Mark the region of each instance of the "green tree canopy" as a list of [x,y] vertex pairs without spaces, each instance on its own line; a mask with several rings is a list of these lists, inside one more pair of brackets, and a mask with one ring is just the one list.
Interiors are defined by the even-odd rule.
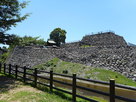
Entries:
[[67,32],[64,30],[60,28],[55,28],[50,34],[50,39],[54,40],[57,44],[58,46],[62,43],[65,43],[66,35]]
[[42,39],[39,39],[39,37],[35,37],[27,36],[23,36],[25,37],[21,37],[20,36],[18,45],[24,46],[29,45],[45,45],[46,42]]
[[27,3],[28,2],[24,2],[20,3],[19,0],[0,0],[0,41],[1,39],[0,43],[4,43],[3,44],[7,43],[7,39],[9,39],[8,37],[12,38],[10,37],[13,35],[5,34],[6,31],[11,29],[12,26],[16,26],[17,23],[22,21],[26,19],[28,15],[29,14],[26,14],[22,16],[21,15],[20,13],[21,9],[25,8],[25,7]]
[[26,2],[21,3],[17,0],[1,0],[0,3],[0,32],[3,32],[8,30],[12,27],[10,26],[15,26],[17,22],[21,22],[22,20],[27,19],[25,18],[29,15],[27,14],[23,16],[21,16],[20,11],[22,9],[26,6]]
[[24,46],[37,45],[44,45],[47,43],[43,40],[45,39],[41,39],[38,37],[34,37],[28,36],[20,37],[16,35],[12,35],[11,37],[10,35],[8,42],[9,40],[9,44],[8,45],[12,48],[16,46],[16,45],[19,46]]

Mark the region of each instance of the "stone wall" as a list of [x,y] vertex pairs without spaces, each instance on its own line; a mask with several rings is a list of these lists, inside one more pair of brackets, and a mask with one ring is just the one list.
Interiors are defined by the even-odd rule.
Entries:
[[55,57],[55,56],[52,51],[53,50],[52,48],[48,48],[47,50],[47,48],[35,47],[29,46],[25,46],[27,47],[16,47],[11,55],[7,60],[7,63],[12,63],[13,65],[26,66],[30,67],[36,65],[47,61],[50,60]]
[[136,80],[136,51],[136,47],[131,47],[127,46],[129,47],[110,47],[112,48],[96,47],[85,48],[73,49],[73,48],[68,50],[67,48],[67,52],[64,52],[57,56],[61,59],[66,61],[79,63],[94,67],[99,67],[107,69],[111,69],[111,70],[119,72],[123,74],[128,77],[133,79]]
[[[82,48],[81,45],[83,43],[79,42],[76,42],[70,43],[63,45],[59,48],[37,47],[30,46],[22,47],[16,47],[11,55],[7,60],[7,63],[15,64],[16,65],[32,67],[32,66],[37,65],[52,59],[52,58],[57,57],[65,61],[72,62],[80,63],[83,64],[94,67],[99,67],[103,68],[108,69],[119,72],[124,75],[131,79],[136,80],[136,47],[131,47],[126,45],[126,43],[123,38],[118,36],[114,34],[108,34],[106,33],[101,35],[108,36],[106,35],[112,36],[112,39],[108,41],[112,41],[111,45],[108,45],[105,40],[105,46],[93,46],[85,48]],[[93,35],[95,40],[95,38],[97,36]],[[96,39],[100,39],[98,38],[96,38]],[[84,41],[86,40],[81,40]],[[112,44],[115,43],[117,44]],[[114,35],[114,39],[113,37]]]
[[110,48],[104,47],[97,47],[79,48],[62,48],[58,49],[50,48],[43,48],[25,47],[16,47],[11,56],[7,61],[7,63],[11,63],[16,65],[25,66],[31,67],[35,65],[40,64],[47,61],[53,59],[51,58],[57,57],[61,59],[62,60],[70,62],[74,62],[83,64],[94,67],[99,67],[107,69],[111,69],[111,70],[119,72],[128,77],[134,79],[132,80],[136,80],[136,47],[115,47],[115,46]]
[[110,45],[122,46],[126,46],[127,44],[124,39],[124,38],[115,34],[111,32],[104,32],[106,33],[102,33],[93,35],[88,35],[84,36],[82,40],[81,39],[82,44],[90,45],[95,46],[110,46],[108,45],[112,46]]
[[70,48],[79,48],[81,45],[80,41],[75,42],[68,43],[61,45],[61,48],[69,49]]

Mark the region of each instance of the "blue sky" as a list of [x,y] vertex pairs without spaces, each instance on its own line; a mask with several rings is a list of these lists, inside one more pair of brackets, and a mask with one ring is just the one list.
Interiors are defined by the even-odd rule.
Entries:
[[83,36],[93,33],[109,31],[113,31],[117,34],[124,37],[127,42],[130,42],[136,44],[136,0],[29,0],[30,2],[28,6],[20,12],[22,13],[20,14],[31,13],[30,17],[24,21],[20,23],[15,27],[14,27],[9,31],[8,32],[12,34],[16,34],[20,36],[28,35],[33,36],[39,36],[45,39],[46,41],[49,37],[50,32],[55,28],[59,27],[67,31],[67,37],[66,42],[71,42],[81,40]]

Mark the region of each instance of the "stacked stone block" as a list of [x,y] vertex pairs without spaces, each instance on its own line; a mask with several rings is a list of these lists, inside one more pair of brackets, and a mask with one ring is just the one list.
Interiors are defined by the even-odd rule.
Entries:
[[84,36],[82,40],[81,41],[82,44],[96,46],[114,46],[112,45],[119,46],[126,46],[127,44],[123,38],[123,37],[117,35],[111,32],[107,32],[99,34],[91,35]]

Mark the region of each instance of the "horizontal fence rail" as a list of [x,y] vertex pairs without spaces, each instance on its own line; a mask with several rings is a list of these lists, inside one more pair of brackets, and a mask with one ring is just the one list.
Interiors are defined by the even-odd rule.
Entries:
[[[36,86],[37,88],[37,84],[45,86],[49,88],[51,93],[52,91],[53,93],[53,89],[60,91],[64,93],[70,94],[72,97],[72,102],[76,102],[76,98],[78,97],[91,102],[98,102],[98,101],[91,99],[85,96],[80,95],[77,93],[77,89],[80,89],[95,93],[106,96],[110,97],[109,98],[109,102],[115,102],[115,99],[117,99],[128,102],[136,102],[136,99],[130,99],[125,97],[119,96],[118,96],[115,94],[116,88],[120,88],[129,90],[136,91],[136,87],[131,87],[123,85],[115,84],[115,80],[112,79],[108,82],[101,81],[89,79],[81,78],[76,76],[76,74],[73,74],[73,76],[62,74],[55,73],[51,70],[52,71],[48,71],[38,70],[36,67],[35,69],[26,67],[27,66],[21,67],[17,65],[6,64],[0,63],[0,73],[3,73],[8,75],[11,76],[11,75],[14,76],[15,79],[21,79],[25,84],[26,82],[33,83],[35,88]],[[104,92],[100,90],[92,89],[94,88],[89,88],[84,86],[78,85],[78,81],[84,81],[97,84],[105,85],[109,87],[109,92]],[[70,87],[71,87],[71,91],[68,91],[58,87],[56,87],[53,85],[56,83]],[[57,76],[70,79],[72,81],[68,82],[65,82],[61,80],[57,79],[54,78]],[[46,83],[42,81],[39,80],[43,80],[47,82]],[[44,74],[46,75],[41,75]]]

